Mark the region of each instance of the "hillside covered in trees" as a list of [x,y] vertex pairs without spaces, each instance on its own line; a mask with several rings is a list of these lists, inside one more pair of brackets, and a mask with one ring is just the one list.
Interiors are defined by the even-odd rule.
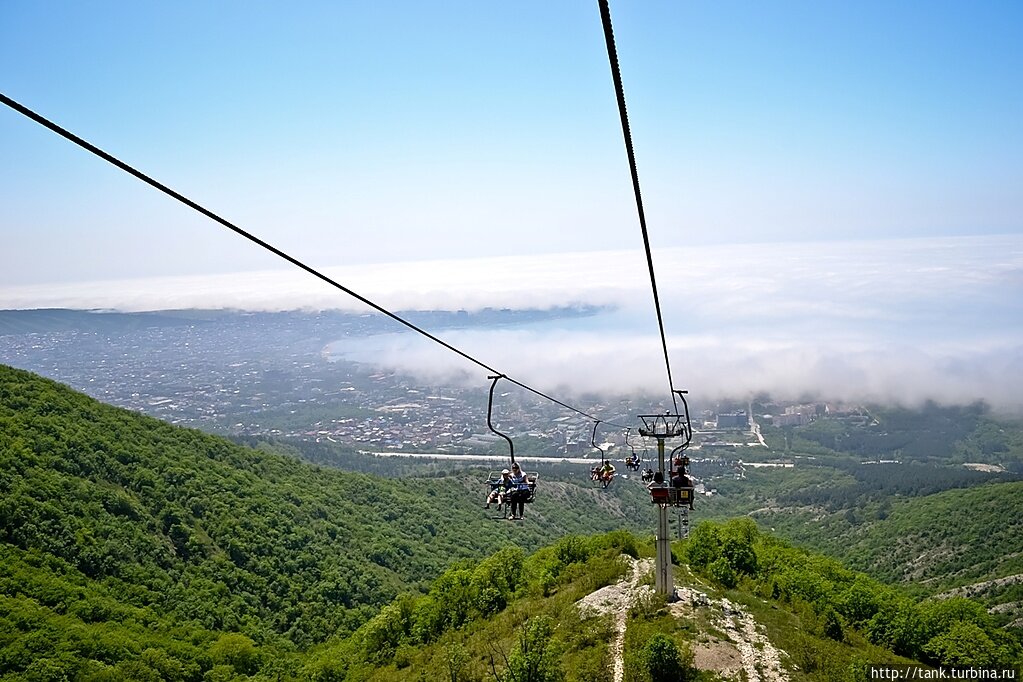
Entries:
[[181,428],[106,405],[30,373],[0,366],[0,551],[3,555],[3,613],[9,613],[0,670],[26,670],[47,656],[98,661],[97,667],[139,656],[148,649],[174,652],[183,646],[204,648],[220,632],[237,632],[270,649],[303,650],[338,633],[353,631],[403,590],[423,588],[455,559],[480,556],[511,541],[532,550],[567,533],[589,533],[621,526],[623,516],[593,512],[593,491],[558,490],[557,502],[542,494],[523,523],[496,522],[482,512],[482,486],[464,478],[387,479],[314,466],[287,456],[241,446],[201,432]]
[[970,591],[984,598],[988,606],[999,606],[1010,621],[1023,615],[1023,429],[1017,420],[992,414],[984,405],[946,406],[927,404],[917,409],[871,407],[860,420],[822,417],[808,425],[783,428],[764,426],[764,434],[770,447],[764,458],[794,464],[793,468],[747,468],[740,479],[721,478],[715,482],[719,495],[701,501],[699,517],[722,520],[748,514],[767,528],[805,548],[826,553],[885,582],[899,583],[919,594],[936,594],[978,583],[990,583],[989,589]]
[[[289,454],[289,448],[260,442],[253,448],[107,406],[26,372],[0,366],[0,675],[11,680],[283,680],[498,679],[591,680],[609,680],[613,619],[581,612],[575,605],[580,598],[625,577],[653,552],[649,539],[620,529],[648,527],[650,511],[636,485],[601,494],[559,481],[544,490],[524,523],[494,522],[481,513],[479,484],[464,475],[388,478],[310,465]],[[680,674],[713,679],[712,668],[697,672],[700,654],[728,649],[734,632],[720,623],[725,602],[756,616],[768,639],[783,652],[779,663],[790,679],[853,679],[866,663],[920,660],[928,663],[1019,661],[1019,630],[988,614],[980,603],[959,597],[922,601],[760,531],[749,519],[697,526],[688,542],[676,544],[677,581],[699,596],[670,608],[647,595],[629,608],[624,650],[626,681],[645,681],[669,664]],[[1009,482],[938,494],[969,495],[974,508],[984,508],[985,491]],[[904,512],[896,503],[886,518],[896,524]],[[650,576],[632,575],[643,586]]]

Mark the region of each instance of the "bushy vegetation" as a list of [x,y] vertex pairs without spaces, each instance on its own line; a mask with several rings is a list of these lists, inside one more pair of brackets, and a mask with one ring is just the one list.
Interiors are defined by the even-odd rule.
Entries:
[[656,634],[648,640],[642,651],[642,656],[646,671],[652,682],[688,682],[696,677],[696,671],[693,661],[693,655],[689,650],[678,646],[672,639],[662,634]]
[[[238,634],[252,642],[261,666],[285,666],[298,654],[339,634],[355,631],[400,593],[421,591],[455,559],[482,556],[513,541],[528,551],[568,533],[611,529],[621,521],[592,511],[582,495],[565,495],[556,503],[541,493],[526,524],[496,523],[481,515],[482,487],[455,477],[391,480],[308,465],[291,457],[241,446],[216,437],[110,407],[29,373],[0,366],[0,601],[0,670],[29,677],[32,666],[72,678],[99,673],[137,679],[146,675],[124,671],[144,663],[168,679],[195,679],[216,667],[236,667],[224,649],[210,650],[223,633]],[[497,608],[499,595],[482,595],[482,608]]]
[[[569,535],[527,557],[518,547],[508,546],[481,561],[461,561],[443,573],[424,596],[405,595],[397,599],[354,633],[316,650],[301,674],[316,680],[406,679],[422,670],[446,667],[456,679],[474,679],[488,670],[492,679],[552,681],[590,679],[605,669],[604,653],[608,633],[599,624],[583,625],[572,605],[579,597],[621,578],[626,566],[617,558],[637,551],[637,542],[632,535],[621,531],[588,538]],[[566,666],[564,661],[580,661],[576,665]]]
[[[1023,572],[1023,429],[1018,422],[995,416],[982,404],[965,407],[942,407],[930,404],[918,409],[872,407],[861,422],[823,417],[804,427],[764,428],[775,458],[781,453],[797,462],[794,469],[747,469],[745,479],[715,481],[721,495],[700,500],[699,517],[722,520],[750,513],[764,526],[801,546],[826,553],[885,582],[900,583],[917,594],[936,594],[953,587]],[[970,470],[961,464],[967,461],[1000,465],[988,471]],[[1008,594],[990,594],[991,604],[1014,601]],[[937,433],[946,442],[940,447],[928,448]],[[876,459],[902,461],[898,463],[863,463]]]
[[[937,593],[950,588],[996,577],[1023,573],[1023,482],[988,483],[963,490],[952,490],[917,498],[888,498],[853,509],[839,510],[827,515],[816,509],[791,509],[757,516],[779,532],[805,546],[831,554],[853,568],[865,571],[886,582],[900,582],[918,592]],[[1000,601],[1012,601],[1007,594]]]
[[836,561],[806,552],[760,531],[752,520],[743,517],[723,524],[703,523],[696,526],[680,551],[692,569],[726,588],[740,587],[749,592],[787,604],[798,614],[807,633],[839,642],[862,633],[868,641],[907,658],[934,664],[964,664],[1023,663],[1023,642],[1017,633],[997,627],[981,604],[961,597],[919,602],[860,573],[849,570]]
[[[103,405],[52,382],[0,365],[0,675],[11,680],[292,680],[489,679],[608,680],[610,626],[607,619],[579,617],[574,601],[624,574],[621,553],[635,557],[649,548],[625,531],[583,536],[626,523],[605,511],[630,499],[647,504],[640,485],[600,493],[559,483],[531,507],[529,523],[490,522],[481,515],[478,483],[442,471],[397,480],[305,464],[284,444],[259,442],[252,448]],[[724,588],[775,600],[795,613],[806,634],[792,655],[804,670],[827,670],[836,649],[862,639],[912,659],[956,663],[1019,660],[1021,646],[974,602],[962,599],[921,602],[760,532],[750,520],[696,526],[681,553],[695,570]],[[1023,482],[972,486],[888,504],[884,524],[913,541],[922,515],[933,533],[972,533],[994,548],[1019,542]],[[686,630],[660,616],[638,621],[628,634],[628,680],[659,679],[670,670],[692,674]],[[846,469],[838,480],[810,470],[785,483],[792,495],[800,485],[861,485],[856,470]],[[998,558],[981,552],[940,565],[964,578],[963,561],[990,568]],[[868,536],[875,557],[886,536]],[[605,505],[594,514],[594,495]],[[866,506],[874,514],[884,500]]]

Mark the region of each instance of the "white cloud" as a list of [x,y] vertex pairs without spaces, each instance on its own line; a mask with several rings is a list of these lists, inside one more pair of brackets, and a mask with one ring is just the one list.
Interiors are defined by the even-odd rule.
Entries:
[[[886,400],[913,403],[929,398],[947,403],[982,399],[1011,410],[1023,407],[1023,236],[700,247],[657,251],[655,262],[676,385],[708,399],[764,391],[789,398],[810,392],[833,398]],[[444,331],[439,336],[513,377],[544,390],[665,392],[666,382],[645,260],[639,251],[441,261],[327,269],[327,274],[391,310],[427,309],[540,308],[578,304],[609,306],[616,310],[595,319],[575,319],[515,329]],[[364,311],[365,307],[303,272],[287,271],[208,277],[189,277],[14,288],[0,293],[0,307],[59,307],[145,310],[194,307],[268,310],[337,308]],[[438,380],[467,373],[475,380],[476,366],[420,337],[397,332],[361,341],[346,348],[356,356],[405,369]]]

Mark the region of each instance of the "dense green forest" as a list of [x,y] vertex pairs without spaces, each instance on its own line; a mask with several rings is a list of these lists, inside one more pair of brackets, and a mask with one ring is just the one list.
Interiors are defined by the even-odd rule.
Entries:
[[849,565],[891,582],[902,582],[918,590],[934,592],[996,577],[1023,573],[1023,481],[988,484],[963,490],[950,490],[922,497],[884,498],[860,508],[828,513],[824,509],[798,508],[767,510],[754,514],[758,520],[806,546],[810,546],[840,558]]
[[[513,671],[541,668],[564,680],[607,680],[608,621],[582,618],[572,606],[578,598],[625,575],[623,556],[649,556],[651,511],[644,487],[624,479],[606,492],[573,481],[579,473],[552,466],[524,522],[493,521],[481,508],[483,470],[451,471],[438,464],[409,464],[407,472],[343,449],[261,441],[236,443],[111,407],[26,372],[0,366],[0,675],[14,680],[455,679],[519,679]],[[909,476],[837,462],[795,470],[751,472],[749,480],[721,480],[722,494],[701,501],[698,513],[722,518],[748,513],[803,546],[816,546],[875,576],[870,578],[759,530],[749,519],[696,526],[690,541],[676,545],[680,579],[749,607],[791,657],[793,679],[846,679],[865,662],[920,660],[927,662],[1018,661],[1018,629],[1003,629],[1005,617],[988,615],[980,603],[956,597],[922,602],[874,578],[947,587],[1020,570],[1023,483],[963,470],[898,469]],[[680,621],[652,601],[629,612],[627,681],[651,680],[651,660],[677,660],[685,667],[709,624]],[[390,478],[350,470],[358,460],[363,468],[385,467]],[[999,601],[1020,598],[1008,585]],[[820,491],[835,493],[834,505]]]
[[[791,680],[864,680],[867,664],[922,662],[931,665],[1019,665],[1023,648],[1019,631],[1000,628],[979,603],[960,597],[920,601],[827,558],[797,548],[760,530],[750,519],[736,519],[724,524],[700,523],[689,540],[675,545],[677,584],[693,587],[702,598],[672,608],[648,590],[640,593],[626,615],[625,681],[715,679],[712,673],[697,668],[693,651],[722,636],[719,613],[724,597],[753,614],[787,655],[782,664]],[[505,547],[484,560],[458,562],[437,579],[426,595],[403,595],[354,633],[333,639],[302,660],[299,674],[318,680],[604,680],[610,678],[612,625],[608,617],[582,615],[575,603],[596,589],[620,579],[628,572],[629,558],[651,556],[652,545],[622,531],[588,538],[569,536],[528,556],[516,547]]]
[[[109,633],[110,650],[88,654],[101,667],[141,655],[148,643],[173,641],[198,647],[215,632],[235,631],[262,645],[297,651],[356,628],[402,590],[423,588],[454,559],[480,556],[511,541],[532,550],[567,533],[585,533],[638,524],[647,510],[616,501],[615,494],[558,484],[542,490],[523,523],[497,522],[483,511],[480,472],[459,477],[387,479],[311,465],[285,455],[250,448],[105,405],[24,371],[0,366],[0,535],[4,556],[5,613],[9,614],[0,669],[24,670],[46,652],[56,657],[84,655],[77,644],[60,636],[61,647],[50,646],[65,626],[39,629],[39,623],[54,618]],[[95,633],[82,635],[82,640],[104,639]]]
[[[763,429],[773,457],[796,462],[792,469],[746,469],[741,480],[715,480],[719,496],[701,500],[699,515],[703,518],[725,519],[749,513],[764,526],[803,547],[828,554],[883,581],[901,583],[918,594],[936,594],[952,588],[1023,573],[1023,432],[1018,421],[994,415],[982,404],[947,407],[929,403],[918,409],[871,407],[860,420],[819,418],[807,426]],[[997,587],[982,594],[989,606],[1019,603],[1021,590]],[[1008,620],[1023,615],[1019,606],[1004,611]],[[963,467],[964,462],[986,463],[988,471]]]
[[[723,524],[704,523],[697,526],[680,550],[690,569],[720,585],[786,605],[799,618],[801,630],[836,644],[815,643],[810,647],[814,655],[803,663],[803,669],[816,668],[829,677],[843,678],[850,662],[880,662],[876,650],[865,660],[861,653],[835,645],[840,642],[855,648],[863,640],[897,655],[935,665],[965,665],[1016,664],[1023,662],[1023,632],[1018,628],[1001,628],[980,603],[959,597],[914,600],[903,592],[849,569],[836,561],[795,547],[773,535],[763,533],[752,519],[742,518]],[[781,636],[796,654],[801,649],[797,638]]]

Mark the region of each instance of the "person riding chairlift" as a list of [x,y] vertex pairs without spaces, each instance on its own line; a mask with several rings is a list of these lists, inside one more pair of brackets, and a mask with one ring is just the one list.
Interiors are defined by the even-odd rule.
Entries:
[[676,470],[671,479],[671,487],[678,489],[689,489],[690,491],[688,501],[688,505],[690,509],[694,508],[691,491],[693,487],[691,479],[687,474],[684,466],[680,466]]
[[616,472],[614,465],[612,464],[610,460],[604,460],[604,463],[601,469],[601,478],[606,484],[611,482]]
[[507,519],[522,519],[524,516],[524,506],[526,498],[529,496],[529,482],[517,463],[513,463],[510,478],[510,492],[505,496],[511,506]]
[[486,501],[485,508],[490,508],[491,503],[496,501],[499,506],[504,504],[506,496],[513,488],[513,484],[510,476],[511,472],[507,469],[503,469],[501,473],[501,478],[494,487]]

